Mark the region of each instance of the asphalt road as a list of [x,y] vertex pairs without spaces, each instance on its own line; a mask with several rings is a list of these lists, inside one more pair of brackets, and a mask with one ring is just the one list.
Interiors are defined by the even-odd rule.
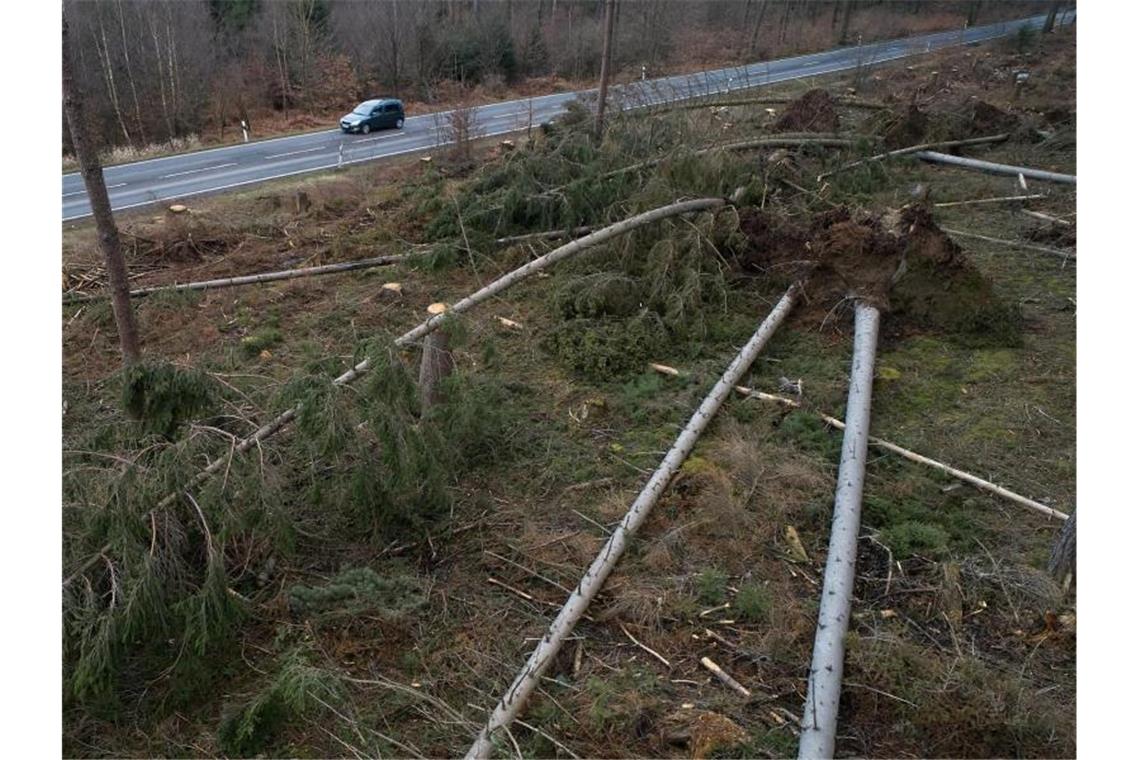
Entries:
[[[343,135],[339,129],[277,138],[106,167],[104,174],[113,210],[123,210],[246,186],[279,178],[439,147],[439,117],[426,115],[407,118],[403,129],[360,135]],[[637,82],[610,89],[625,107],[638,107],[762,86],[766,84],[833,73],[862,65],[869,66],[954,45],[971,43],[1015,33],[1022,25],[1043,26],[1044,15],[1029,19],[873,43],[725,69]],[[477,123],[483,137],[525,130],[530,123],[535,126],[560,114],[569,100],[597,95],[594,89],[491,104],[478,108]],[[74,173],[62,176],[62,220],[82,219],[91,213],[81,175]],[[356,104],[346,104],[346,111]]]

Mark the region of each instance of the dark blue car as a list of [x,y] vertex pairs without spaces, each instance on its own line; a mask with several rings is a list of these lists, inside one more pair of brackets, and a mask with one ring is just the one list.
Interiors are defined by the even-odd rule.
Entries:
[[403,103],[399,100],[390,98],[369,100],[362,103],[340,120],[340,126],[343,132],[348,133],[358,132],[365,135],[375,129],[393,128],[402,129],[405,118]]

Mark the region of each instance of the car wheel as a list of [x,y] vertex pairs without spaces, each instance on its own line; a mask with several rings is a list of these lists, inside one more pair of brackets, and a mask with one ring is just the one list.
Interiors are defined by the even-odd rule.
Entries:
[[368,123],[364,123],[361,127],[361,133],[363,134],[367,134],[371,131],[371,127]]
[[402,129],[404,125],[404,120],[402,117],[397,119],[395,123],[395,127],[398,129]]

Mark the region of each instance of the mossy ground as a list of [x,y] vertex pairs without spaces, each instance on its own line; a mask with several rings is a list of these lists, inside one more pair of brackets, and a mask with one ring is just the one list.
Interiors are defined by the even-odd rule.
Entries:
[[[99,306],[65,310],[63,394],[68,572],[108,535],[122,535],[124,556],[145,557],[152,541],[183,542],[179,567],[196,568],[214,550],[228,569],[226,596],[244,612],[198,655],[159,645],[126,659],[106,702],[65,698],[65,752],[76,755],[425,755],[459,754],[589,562],[704,394],[780,293],[776,284],[706,264],[732,248],[708,217],[662,224],[525,284],[456,320],[461,404],[436,420],[423,420],[400,379],[304,396],[325,411],[234,463],[226,478],[186,505],[168,523],[136,520],[166,489],[309,387],[297,379],[333,376],[421,319],[429,302],[452,302],[545,247],[492,251],[484,242],[497,229],[467,217],[439,266],[391,268],[139,302],[139,320],[148,355],[196,367],[218,391],[210,426],[187,425],[174,445],[147,438],[119,408],[113,328]],[[688,755],[671,737],[690,711],[714,712],[742,727],[748,739],[712,751],[717,757],[793,754],[828,534],[840,438],[810,415],[733,397],[652,515],[535,698],[512,737],[524,755],[644,755]],[[1056,527],[1019,507],[871,449],[839,752],[872,756],[1071,756],[1074,751],[1075,622],[1046,626],[1045,612],[1069,612],[1040,572]],[[1063,509],[1075,500],[1075,271],[1029,251],[962,240],[970,261],[1022,318],[1015,339],[977,344],[886,320],[878,354],[873,433]],[[220,254],[140,278],[148,284],[393,252],[446,226],[446,202],[471,192],[463,177],[425,176],[410,164],[305,181],[316,209],[300,219],[264,200],[268,189],[203,202],[198,212],[246,241]],[[826,323],[789,325],[776,334],[743,383],[772,392],[783,378],[802,381],[809,406],[842,417],[849,364],[849,311],[839,305]],[[870,208],[899,207],[920,180],[938,201],[1013,194],[1009,180],[899,161],[864,180],[837,180],[824,197]],[[937,208],[938,223],[1002,238],[1022,238],[1036,223],[1003,206]],[[623,189],[643,200],[718,190],[710,173],[682,161]],[[977,152],[985,158],[1072,170],[1072,151],[1012,142]],[[437,434],[460,443],[444,457],[393,463],[374,452],[372,436],[401,436],[411,452]],[[874,72],[898,88],[992,50],[984,46]],[[138,495],[110,526],[88,507],[125,498],[113,485],[124,463],[99,456],[139,457]],[[762,128],[769,118],[760,105],[714,114],[694,110],[686,130]],[[677,267],[677,278],[652,278],[634,262],[661,240],[660,262],[702,251],[702,265]],[[828,202],[783,189],[761,201],[798,214],[823,209]],[[618,193],[578,207],[555,224],[604,222]],[[389,533],[363,517],[411,503],[420,517]],[[743,701],[700,667],[707,655],[754,692]],[[569,319],[590,321],[599,346],[555,339]],[[653,315],[662,324],[657,339],[629,341],[630,326]],[[91,243],[85,230],[70,234],[66,261],[82,263]],[[322,599],[319,616],[289,605],[300,588]],[[1041,209],[1067,214],[1073,193],[1053,189]],[[668,669],[632,643],[618,624],[671,661]],[[379,471],[428,473],[426,490]],[[644,369],[645,360],[674,364],[683,376],[665,377]],[[801,563],[789,547],[786,526],[795,527],[809,560]],[[405,578],[397,602],[372,580]],[[405,288],[399,300],[379,296],[380,284],[397,279]],[[1072,38],[1048,41],[1051,53],[1072,58]],[[615,287],[582,289],[580,280],[608,274]],[[505,233],[530,230],[531,216],[513,217]],[[734,171],[750,173],[758,159],[746,155]],[[384,356],[411,365],[415,352]]]

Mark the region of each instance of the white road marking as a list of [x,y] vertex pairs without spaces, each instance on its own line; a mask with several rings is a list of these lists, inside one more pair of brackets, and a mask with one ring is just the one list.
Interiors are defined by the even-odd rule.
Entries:
[[211,166],[198,169],[183,171],[160,176],[160,179],[170,178],[219,169],[238,165],[236,161],[229,163]]
[[369,138],[359,139],[352,142],[355,144],[375,141],[391,137],[399,136],[403,134],[403,130],[397,130],[392,133]]
[[328,146],[317,146],[311,148],[266,156],[265,159],[272,159],[312,152],[325,149]]
[[[62,194],[64,198],[78,195],[82,195],[86,194],[86,189],[78,191]],[[110,185],[105,186],[107,190],[125,186],[128,183],[121,183]]]

